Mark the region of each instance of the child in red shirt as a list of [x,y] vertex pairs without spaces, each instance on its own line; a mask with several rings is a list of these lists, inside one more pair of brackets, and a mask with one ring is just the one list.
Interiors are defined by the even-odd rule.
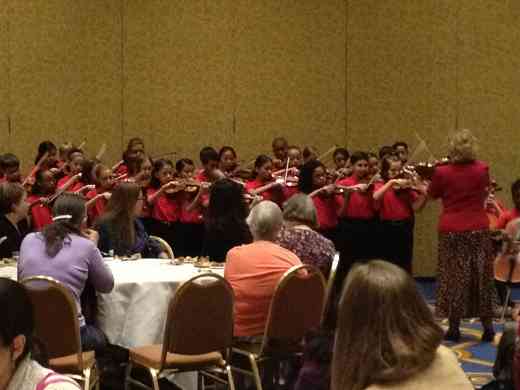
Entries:
[[390,157],[382,160],[381,176],[384,181],[375,183],[373,198],[379,211],[381,234],[381,258],[399,266],[408,272],[412,272],[413,245],[414,239],[414,212],[418,211],[425,206],[427,190],[425,186],[418,185],[412,190],[410,180],[399,178],[403,165],[402,161],[396,157]]
[[205,206],[203,204],[203,194],[207,194],[208,185],[205,183],[198,186],[190,186],[189,182],[195,180],[193,179],[195,168],[193,161],[189,159],[185,158],[177,161],[176,166],[177,177],[181,180],[185,180],[188,182],[183,191],[179,192],[180,213],[178,228],[178,235],[176,255],[183,256],[200,256],[202,251],[202,247],[204,240],[204,233],[203,214]]
[[227,177],[233,176],[236,170],[237,166],[237,156],[236,152],[233,147],[229,146],[223,146],[219,151],[218,156],[219,164],[219,168],[223,173]]
[[283,183],[274,179],[272,175],[273,166],[272,159],[265,155],[259,155],[256,159],[254,164],[256,176],[254,180],[248,181],[245,186],[247,191],[252,195],[260,195],[265,200],[270,200],[276,203],[282,208],[283,202],[287,199],[286,188]]
[[111,169],[106,166],[98,163],[94,168],[93,177],[96,187],[95,189],[89,191],[86,195],[87,201],[86,206],[90,225],[94,225],[95,221],[103,214],[107,203],[114,185]]
[[179,192],[183,189],[174,179],[174,173],[173,164],[170,160],[164,159],[159,159],[154,162],[152,173],[151,185],[147,192],[147,201],[151,208],[153,221],[150,227],[152,235],[158,236],[166,240],[170,245],[176,254],[176,231],[179,219],[180,213]]
[[379,253],[375,248],[380,246],[376,244],[379,238],[377,215],[372,195],[372,186],[368,187],[369,175],[369,157],[367,153],[363,152],[354,152],[350,158],[353,170],[352,175],[335,183],[346,191],[339,211],[340,223],[340,244],[341,259],[339,272],[340,278],[344,277],[354,262],[360,261],[364,261],[378,257]]
[[511,184],[511,192],[513,203],[515,207],[509,210],[502,213],[499,217],[496,226],[497,229],[505,229],[508,223],[513,220],[520,217],[520,178]]
[[336,194],[335,184],[328,185],[327,180],[327,175],[325,166],[319,160],[312,160],[301,167],[298,187],[301,192],[309,195],[313,201],[317,214],[318,224],[319,226],[318,231],[337,245],[338,211],[342,204],[341,195]]
[[82,188],[85,184],[80,180],[80,176],[76,176],[82,172],[83,163],[85,159],[83,153],[80,149],[74,148],[69,151],[68,158],[68,163],[67,163],[69,174],[68,174],[60,179],[57,184],[57,188],[59,189],[63,188],[66,184],[70,184],[66,189],[67,192],[75,192]]
[[43,227],[52,223],[52,211],[51,206],[47,203],[47,199],[55,193],[56,189],[56,181],[53,174],[50,170],[38,170],[35,175],[35,182],[32,187],[31,195],[28,196],[26,201],[28,202],[30,208],[31,226],[32,230],[36,230],[40,231]]

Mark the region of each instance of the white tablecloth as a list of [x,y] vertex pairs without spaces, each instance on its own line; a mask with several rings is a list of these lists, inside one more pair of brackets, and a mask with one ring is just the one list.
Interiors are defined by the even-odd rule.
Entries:
[[17,270],[16,266],[0,266],[0,277],[4,277],[9,278],[13,280],[17,280]]

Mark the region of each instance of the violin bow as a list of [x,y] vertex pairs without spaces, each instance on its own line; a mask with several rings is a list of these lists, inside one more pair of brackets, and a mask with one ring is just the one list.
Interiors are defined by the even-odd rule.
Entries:
[[169,156],[173,156],[177,155],[177,152],[175,151],[171,151],[173,152],[169,152],[156,155],[152,156],[152,160],[154,160],[158,158],[168,157]]
[[121,160],[119,161],[111,167],[111,170],[114,171],[121,166],[124,162],[124,160]]
[[22,183],[22,187],[23,186],[27,183],[27,180],[35,174],[40,168],[43,163],[48,157],[49,153],[47,152],[45,152],[42,156],[37,162],[36,164],[30,172],[28,176],[26,176]]
[[286,165],[285,169],[284,178],[284,182],[286,185],[287,181],[289,166],[290,159],[288,156],[287,159]]
[[83,150],[83,149],[86,144],[86,140],[84,140],[79,144],[78,149]]
[[320,161],[324,159],[326,157],[334,152],[338,147],[337,145],[334,145],[325,152],[319,156],[318,156],[317,160]]
[[[423,149],[428,153],[430,158],[432,161],[436,160],[435,156],[434,155],[431,151],[426,142],[419,134],[416,130],[415,133],[415,135],[418,140],[420,141],[420,144],[422,147],[421,151]],[[417,146],[416,150],[418,148]],[[421,144],[422,142],[422,146]]]
[[96,160],[101,161],[102,156],[105,154],[107,146],[106,143],[103,143],[101,146],[99,151],[95,158]]

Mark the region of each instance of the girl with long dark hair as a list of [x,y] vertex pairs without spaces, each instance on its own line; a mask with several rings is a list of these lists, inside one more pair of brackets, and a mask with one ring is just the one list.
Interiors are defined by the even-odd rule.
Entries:
[[210,191],[210,200],[205,220],[206,225],[205,240],[203,253],[211,258],[209,260],[221,262],[225,261],[227,253],[230,249],[236,246],[252,242],[252,236],[246,221],[249,210],[244,198],[244,189],[240,184],[228,179],[221,179],[213,184]]
[[53,208],[53,222],[44,228],[42,232],[30,234],[23,240],[20,251],[20,260],[18,264],[18,279],[22,280],[28,277],[42,275],[52,277],[65,285],[71,292],[76,301],[79,313],[80,332],[84,351],[102,349],[107,343],[106,337],[99,329],[92,325],[88,325],[80,309],[80,298],[88,280],[94,289],[101,293],[108,293],[113,289],[114,283],[112,272],[107,268],[97,247],[98,236],[96,232],[86,228],[86,219],[85,201],[81,196],[67,193],[60,196],[56,201]]

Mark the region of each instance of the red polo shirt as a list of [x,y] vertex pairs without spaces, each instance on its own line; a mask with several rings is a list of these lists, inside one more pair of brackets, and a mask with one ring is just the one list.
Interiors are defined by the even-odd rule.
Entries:
[[33,230],[41,231],[43,227],[52,223],[52,212],[50,208],[42,203],[38,202],[42,197],[35,195],[31,195],[27,197],[26,202],[30,205],[35,204],[30,209],[31,221]]
[[488,193],[487,189],[490,182],[488,164],[477,160],[473,162],[464,164],[449,164],[437,167],[435,170],[429,189],[430,196],[434,198],[440,198],[442,201],[443,209],[439,221],[438,229],[442,232],[458,232],[488,229],[489,223],[485,208],[485,203]]
[[338,223],[338,211],[342,204],[342,200],[341,196],[335,195],[318,194],[312,197],[313,202],[316,209],[319,226],[319,230],[325,230],[332,229],[336,227]]
[[[409,189],[396,190],[393,188],[389,188],[379,200],[375,202],[376,206],[379,211],[380,220],[396,221],[400,221],[412,218],[414,212],[412,206],[414,202],[418,199],[419,195],[416,191]],[[377,182],[375,185],[374,191],[376,191],[386,184],[382,182]]]
[[[160,221],[167,222],[175,222],[179,220],[180,207],[179,200],[179,193],[169,195],[164,193],[163,193],[156,198],[154,203],[151,204],[152,210],[152,218]],[[151,188],[147,192],[147,196],[150,196],[159,190]]]
[[[97,218],[103,214],[107,203],[107,199],[103,197],[99,197],[88,209],[87,212],[89,219],[90,223],[93,224]],[[93,198],[98,195],[97,189],[95,189],[90,191],[85,195],[88,200],[94,199]]]
[[[364,192],[355,191],[350,194],[348,202],[343,215],[341,217],[356,219],[371,219],[375,218],[376,214],[374,202],[372,196],[372,191],[370,190]],[[353,175],[338,181],[337,184],[343,186],[352,186],[360,183],[356,176]],[[340,202],[344,202],[343,197]]]

